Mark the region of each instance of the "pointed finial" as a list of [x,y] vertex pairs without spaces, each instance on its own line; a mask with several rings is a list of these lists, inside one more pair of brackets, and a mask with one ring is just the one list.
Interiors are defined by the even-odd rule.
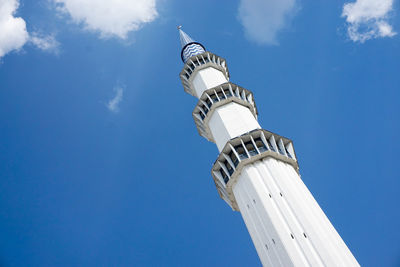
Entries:
[[181,29],[182,27],[181,25],[177,26],[177,27],[179,31],[180,41],[182,49],[181,52],[181,57],[184,63],[186,60],[192,56],[205,52],[205,50],[204,46],[200,43],[195,41]]

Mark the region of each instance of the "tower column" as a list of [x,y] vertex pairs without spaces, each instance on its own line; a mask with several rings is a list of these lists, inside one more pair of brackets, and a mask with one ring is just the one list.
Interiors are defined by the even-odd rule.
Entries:
[[205,50],[203,45],[193,40],[179,28],[182,48],[181,57],[184,63],[180,76],[185,91],[199,99],[192,114],[200,135],[216,144],[220,153],[212,168],[211,173],[220,196],[233,210],[240,211],[263,266],[360,266],[301,179],[297,160],[292,141],[289,139],[261,128],[257,120],[258,113],[252,92],[229,81],[229,73],[225,59]]
[[195,92],[197,97],[200,98],[203,92],[208,89],[212,88],[224,83],[228,82],[227,78],[221,71],[216,69],[212,67],[206,67],[196,72],[192,81]]
[[233,138],[256,129],[260,129],[261,128],[258,122],[254,116],[248,108],[233,102],[217,108],[211,116],[208,125],[212,133],[212,135],[220,152],[228,141]]

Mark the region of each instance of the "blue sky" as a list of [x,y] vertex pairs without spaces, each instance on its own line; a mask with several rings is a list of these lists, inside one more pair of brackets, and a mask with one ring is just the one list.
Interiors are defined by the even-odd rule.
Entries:
[[197,100],[184,92],[178,76],[182,67],[177,26],[183,24],[185,31],[211,51],[227,59],[232,81],[254,92],[260,124],[266,129],[292,139],[298,156],[302,178],[331,221],[362,266],[400,266],[400,233],[398,156],[400,149],[400,77],[399,2],[388,0],[351,0],[341,1],[279,0],[201,1],[160,0],[148,1],[2,0],[0,7],[0,266],[260,266],[259,261],[240,214],[233,211],[219,198],[209,171],[218,154],[216,146],[199,136],[191,115]]

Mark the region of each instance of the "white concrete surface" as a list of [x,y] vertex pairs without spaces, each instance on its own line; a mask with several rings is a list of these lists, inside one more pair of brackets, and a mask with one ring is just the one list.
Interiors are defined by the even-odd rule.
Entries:
[[360,266],[317,203],[292,166],[288,164],[273,158],[267,158],[246,166],[242,171],[233,190],[241,213],[263,265],[268,266],[342,266]]
[[205,90],[209,89],[224,83],[228,81],[222,71],[216,69],[212,67],[207,67],[209,68],[202,69],[196,72],[192,82],[198,99],[199,98],[200,98],[202,94]]
[[[233,188],[234,196],[262,263],[265,266],[334,266],[347,267],[360,266],[302,181],[295,169],[289,164],[276,158],[268,157],[245,166],[241,171]],[[230,102],[216,108],[208,122],[210,130],[220,152],[228,140],[261,127],[249,108],[234,102]],[[191,84],[185,77],[181,76],[184,87],[187,92],[200,98],[205,90],[215,87],[228,81],[223,72],[212,67],[195,70]],[[291,144],[287,150],[294,156],[294,150]],[[273,135],[271,142],[276,147]],[[282,148],[283,144],[279,141],[278,145]]]
[[259,124],[250,110],[246,107],[241,105],[234,102],[218,107],[213,113],[208,123],[214,139],[220,152],[222,150],[228,140],[248,132],[252,130],[261,128]]

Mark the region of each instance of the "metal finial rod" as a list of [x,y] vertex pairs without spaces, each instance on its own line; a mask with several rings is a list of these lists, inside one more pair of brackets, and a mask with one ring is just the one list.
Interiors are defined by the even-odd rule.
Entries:
[[182,25],[180,25],[178,26],[177,27],[178,30],[182,28]]

